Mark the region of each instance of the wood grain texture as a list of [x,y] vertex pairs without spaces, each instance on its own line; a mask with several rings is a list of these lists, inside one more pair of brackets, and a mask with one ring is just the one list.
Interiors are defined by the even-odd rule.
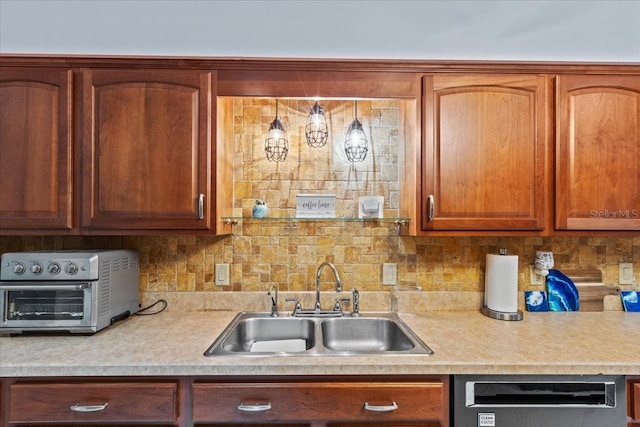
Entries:
[[[83,133],[82,228],[90,229],[209,229],[211,225],[212,199],[212,125],[215,121],[215,109],[211,101],[212,81],[211,73],[176,70],[84,70],[82,74],[83,86]],[[200,193],[204,194],[206,206],[204,219],[198,219],[198,199]]]
[[[447,404],[446,388],[442,382],[416,383],[370,382],[364,383],[317,382],[299,383],[288,383],[196,383],[193,387],[193,414],[195,422],[210,422],[214,421],[227,422],[260,423],[277,421],[300,422],[311,420],[322,423],[337,421],[383,422],[387,423],[402,422],[429,422],[438,425],[446,420]],[[249,413],[240,411],[236,408],[242,402],[268,402],[272,405],[269,411]],[[365,400],[371,404],[386,405],[396,402],[398,409],[391,412],[371,412],[363,410]]]
[[640,381],[632,383],[631,390],[631,407],[632,411],[630,415],[633,420],[640,422]]
[[73,228],[72,203],[72,132],[71,128],[72,110],[72,70],[44,69],[3,69],[0,75],[0,232],[14,233],[31,229],[50,229],[64,232]]
[[602,285],[576,285],[578,290],[580,303],[579,308],[580,311],[604,311],[604,298],[608,295],[620,295],[621,290],[619,287],[615,287]]
[[[517,76],[503,75],[435,75],[425,76],[423,98],[424,114],[423,201],[422,230],[543,230],[545,226],[546,208],[549,199],[548,186],[550,155],[547,122],[548,85],[545,77],[528,75]],[[434,219],[429,221],[426,214],[429,210],[427,200],[431,194],[434,199]]]
[[640,230],[640,76],[559,76],[557,82],[557,89],[556,196],[556,228],[574,230]]
[[[9,422],[16,423],[65,422],[74,424],[104,422],[174,422],[177,415],[177,383],[171,382],[148,383],[142,382],[124,383],[120,382],[108,383],[15,383],[10,385],[9,414]],[[104,410],[92,412],[76,412],[69,409],[73,405],[99,405],[108,403]]]

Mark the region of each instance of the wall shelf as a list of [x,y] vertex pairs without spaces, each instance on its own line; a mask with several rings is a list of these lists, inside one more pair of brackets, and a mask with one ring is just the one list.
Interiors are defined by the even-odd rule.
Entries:
[[379,218],[340,217],[331,218],[321,217],[302,218],[294,217],[267,217],[263,218],[247,217],[222,217],[223,223],[227,225],[236,225],[242,221],[245,221],[253,223],[262,222],[270,223],[279,222],[295,223],[302,222],[359,222],[368,223],[393,224],[397,226],[406,226],[410,223],[410,218],[399,217]]

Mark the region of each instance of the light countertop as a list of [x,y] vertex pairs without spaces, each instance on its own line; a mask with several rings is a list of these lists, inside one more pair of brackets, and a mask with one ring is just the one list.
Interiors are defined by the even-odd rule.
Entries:
[[524,320],[512,322],[491,319],[475,311],[426,313],[422,314],[400,313],[401,317],[435,353],[429,356],[332,356],[204,357],[203,353],[234,317],[236,312],[214,311],[175,312],[168,311],[156,315],[131,317],[91,336],[32,336],[0,337],[0,377],[73,376],[191,376],[226,375],[296,375],[501,374],[613,374],[640,375],[640,313],[617,312],[525,313]]

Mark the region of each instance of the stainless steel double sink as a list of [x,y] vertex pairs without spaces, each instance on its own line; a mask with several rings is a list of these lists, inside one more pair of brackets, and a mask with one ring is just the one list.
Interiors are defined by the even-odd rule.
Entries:
[[429,355],[434,353],[395,313],[363,313],[356,318],[347,314],[342,317],[325,318],[321,317],[295,317],[288,315],[273,317],[263,312],[240,312],[229,324],[206,351],[204,356],[266,356],[363,355]]

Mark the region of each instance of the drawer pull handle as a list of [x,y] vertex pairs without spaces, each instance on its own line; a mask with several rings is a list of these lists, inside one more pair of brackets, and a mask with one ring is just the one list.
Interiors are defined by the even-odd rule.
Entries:
[[100,411],[105,410],[108,404],[108,402],[103,403],[105,404],[95,405],[82,405],[78,403],[75,404],[70,407],[71,412],[72,411],[79,412],[96,412]]
[[267,411],[271,410],[271,404],[270,400],[265,402],[259,402],[247,404],[243,402],[240,403],[237,408],[238,410],[246,412],[260,412]]
[[390,412],[394,411],[398,409],[398,406],[396,402],[393,402],[389,405],[371,405],[367,402],[365,402],[364,405],[364,409],[368,411],[377,412]]

